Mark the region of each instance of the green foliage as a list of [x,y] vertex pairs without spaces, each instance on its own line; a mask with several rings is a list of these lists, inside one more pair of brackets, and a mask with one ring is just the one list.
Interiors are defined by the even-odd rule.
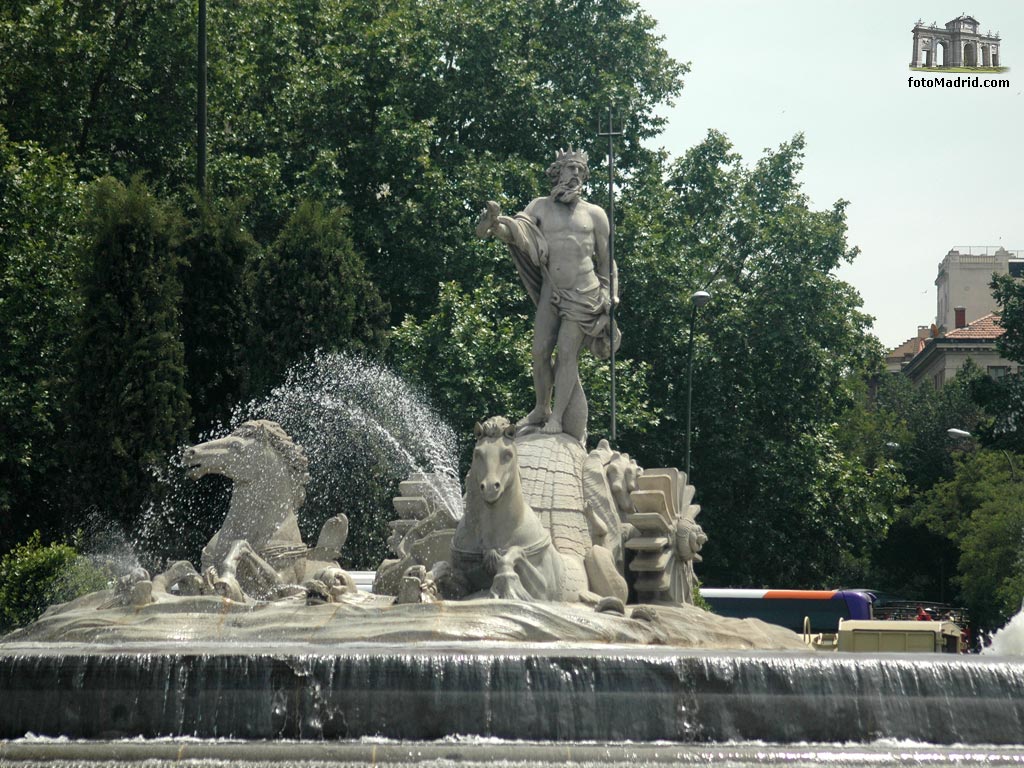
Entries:
[[151,467],[163,461],[185,440],[189,417],[179,316],[181,297],[179,241],[183,225],[178,211],[156,199],[142,182],[136,179],[128,186],[107,177],[90,186],[85,221],[87,244],[81,282],[84,299],[81,329],[76,345],[72,454],[76,479],[75,498],[80,507],[96,503],[130,528],[152,488]]
[[90,592],[106,588],[110,574],[77,553],[75,545],[53,542],[43,547],[38,529],[23,543],[16,546],[0,559],[0,632],[5,632],[35,621],[49,605],[69,601]]
[[195,89],[195,4],[167,0],[115,0],[103,3],[68,2],[64,0],[30,0],[8,4],[10,10],[0,11],[0,120],[16,140],[35,140],[50,152],[66,154],[85,177],[109,174],[125,177],[144,171],[154,181],[172,188],[191,178],[194,127]]
[[887,527],[899,479],[889,468],[863,464],[846,444],[840,426],[857,403],[859,382],[880,367],[880,345],[866,334],[869,321],[854,290],[832,274],[837,267],[857,254],[846,245],[845,204],[841,201],[827,211],[810,211],[797,178],[802,162],[803,141],[801,136],[762,157],[752,169],[744,166],[725,137],[713,131],[681,159],[640,177],[623,195],[622,256],[624,355],[647,361],[659,375],[652,380],[651,401],[665,407],[661,424],[639,439],[624,433],[622,446],[651,466],[682,465],[686,418],[686,357],[691,313],[689,295],[704,288],[714,296],[698,317],[694,351],[693,472],[704,514],[700,519],[710,538],[701,576],[715,584],[809,586],[833,583],[863,558]]
[[972,620],[984,628],[997,628],[1019,610],[1024,596],[1024,560],[1021,556],[1021,546],[1024,539],[1024,482],[1019,470],[1020,456],[1014,457],[1001,451],[972,449],[961,455],[952,478],[939,483],[919,499],[913,510],[916,522],[952,542],[959,552],[956,583],[959,587],[959,598],[971,612]]
[[973,441],[962,442],[949,437],[947,430],[955,427],[976,434],[983,433],[988,420],[977,400],[977,393],[991,382],[974,362],[968,361],[953,379],[939,390],[927,385],[915,388],[906,377],[886,375],[878,381],[871,415],[882,439],[886,453],[907,481],[908,497],[900,499],[896,517],[886,536],[873,553],[866,581],[877,588],[915,599],[952,600],[956,593],[955,578],[963,540],[937,525],[929,524],[917,510],[933,488],[950,482],[959,470],[955,459],[964,450],[976,447]]
[[627,106],[628,122],[620,166],[627,171],[647,156],[640,142],[656,133],[663,122],[654,107],[679,94],[684,67],[668,58],[654,33],[654,21],[629,0],[519,3],[509,0],[483,4],[462,0],[396,0],[388,3],[338,0],[298,5],[261,0],[243,5],[213,4],[210,10],[210,71],[211,181],[213,193],[251,196],[256,237],[266,240],[281,227],[281,214],[304,198],[350,209],[354,242],[391,306],[392,323],[410,314],[421,320],[434,310],[439,283],[455,281],[469,291],[482,276],[471,252],[463,247],[475,210],[488,197],[517,200],[537,195],[553,148],[571,143],[589,149],[596,162],[601,155],[593,127],[610,100]]
[[1024,362],[1024,285],[1009,275],[994,275],[991,285],[993,295],[1000,307],[1000,323],[1006,332],[996,341],[997,348],[1004,357],[1019,362]]
[[0,351],[0,519],[0,552],[24,537],[32,527],[48,527],[55,476],[61,472],[62,458],[53,445],[63,430],[63,407],[70,376],[69,343],[80,306],[74,282],[78,252],[78,232],[75,225],[81,207],[81,190],[63,158],[48,156],[37,144],[11,142],[0,124]]
[[[1024,453],[1024,375],[1019,372],[1000,378],[997,382],[986,378],[979,380],[973,391],[975,399],[991,418],[979,430],[979,436],[984,444]],[[1024,289],[1019,280],[1007,275],[995,275],[991,284],[993,295],[1000,306],[1000,322],[1006,332],[997,339],[996,346],[1002,356],[1017,362],[1024,362]]]
[[341,209],[328,210],[320,203],[304,202],[296,210],[264,258],[255,265],[252,274],[251,340],[248,344],[254,356],[250,368],[252,380],[251,394],[261,394],[280,381],[289,366],[318,349],[329,352],[338,350],[361,351],[375,348],[383,337],[386,309],[351,241],[347,214]]
[[225,205],[199,201],[192,229],[182,244],[183,268],[183,291],[181,320],[186,369],[186,386],[194,418],[193,437],[197,437],[219,423],[227,424],[233,408],[240,403],[248,379],[244,352],[247,329],[248,309],[243,280],[246,269],[257,261],[260,247],[243,227],[241,206],[236,203]]
[[700,580],[696,579],[694,584],[693,601],[694,606],[710,613],[714,613],[715,612],[713,608],[702,595],[700,590],[701,584]]
[[938,481],[952,477],[954,469],[952,449],[957,447],[947,432],[951,427],[975,433],[985,420],[985,414],[975,399],[976,390],[987,377],[976,364],[969,360],[954,378],[939,390],[929,386],[915,387],[905,376],[887,376],[880,380],[875,399],[876,412],[889,423],[889,453],[903,468],[911,489],[922,491],[929,489]]

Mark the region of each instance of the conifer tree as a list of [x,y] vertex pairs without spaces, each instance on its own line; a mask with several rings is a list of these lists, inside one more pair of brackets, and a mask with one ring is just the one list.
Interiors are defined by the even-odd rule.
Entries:
[[81,283],[84,302],[74,389],[73,471],[76,478],[75,503],[79,510],[93,506],[129,527],[152,491],[152,467],[164,461],[187,437],[189,414],[179,316],[182,291],[179,273],[179,239],[182,226],[180,214],[171,205],[157,200],[138,178],[126,186],[110,177],[98,181],[89,190],[85,220],[87,242]]
[[56,480],[63,472],[63,458],[55,446],[64,429],[64,405],[71,377],[69,347],[79,308],[74,280],[76,260],[81,250],[75,224],[81,208],[81,190],[65,158],[47,155],[37,144],[12,142],[0,124],[0,425],[0,553],[38,528],[46,535],[61,523],[54,507]]
[[240,207],[233,204],[221,206],[201,201],[191,232],[183,242],[183,288],[182,327],[186,368],[186,386],[194,419],[194,438],[218,423],[226,424],[234,407],[238,404],[245,384],[244,349],[247,317],[243,287],[244,270],[257,258],[259,246],[242,225]]
[[328,210],[320,203],[307,201],[299,205],[265,256],[252,272],[252,334],[250,339],[252,394],[259,395],[280,382],[289,366],[317,349],[365,351],[379,346],[387,319],[385,306],[352,242],[347,214],[341,209]]

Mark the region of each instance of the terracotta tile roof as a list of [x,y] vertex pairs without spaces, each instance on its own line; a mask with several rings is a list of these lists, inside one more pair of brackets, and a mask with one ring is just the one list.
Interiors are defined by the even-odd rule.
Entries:
[[900,359],[912,356],[918,353],[922,348],[924,344],[924,339],[915,336],[907,340],[891,350],[887,354],[887,359]]
[[952,339],[993,340],[1005,333],[1005,329],[999,325],[999,315],[995,313],[990,313],[970,323],[965,327],[953,330],[947,333],[944,337]]

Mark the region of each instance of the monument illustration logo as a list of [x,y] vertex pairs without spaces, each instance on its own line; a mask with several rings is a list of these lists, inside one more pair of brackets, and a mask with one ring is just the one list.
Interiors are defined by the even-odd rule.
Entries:
[[1009,69],[1001,64],[1000,50],[1001,40],[998,30],[994,35],[990,30],[984,33],[980,32],[978,19],[964,13],[940,26],[935,21],[928,25],[919,19],[913,28],[913,51],[910,68],[914,70],[941,70],[949,72],[1003,72]]

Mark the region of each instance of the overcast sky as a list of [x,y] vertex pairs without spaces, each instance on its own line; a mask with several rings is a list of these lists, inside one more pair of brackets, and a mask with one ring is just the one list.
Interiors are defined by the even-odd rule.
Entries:
[[[839,198],[848,199],[849,242],[863,251],[853,264],[842,268],[839,275],[859,289],[867,312],[876,317],[874,331],[888,347],[915,335],[917,326],[934,322],[936,309],[935,280],[937,264],[951,247],[962,246],[999,246],[1024,252],[1024,3],[1019,0],[970,0],[970,4],[928,0],[639,0],[642,7],[658,21],[665,47],[674,58],[692,64],[681,98],[666,114],[670,122],[659,142],[676,157],[701,140],[710,127],[725,133],[748,164],[802,130],[808,144],[802,179],[813,208],[828,208]],[[1001,62],[1008,67],[1009,89],[907,87],[912,49],[912,29],[918,18],[941,25],[965,12],[978,20],[981,32],[1001,33]]]

